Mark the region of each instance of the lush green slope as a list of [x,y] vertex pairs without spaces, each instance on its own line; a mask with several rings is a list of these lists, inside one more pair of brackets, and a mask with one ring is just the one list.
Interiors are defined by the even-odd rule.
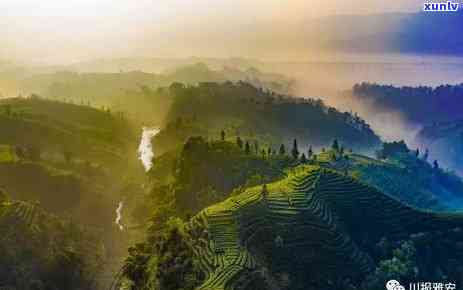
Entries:
[[357,116],[325,106],[321,100],[296,98],[280,95],[257,88],[247,83],[202,83],[196,86],[187,86],[177,83],[169,87],[165,92],[172,100],[172,105],[165,122],[164,130],[156,136],[154,142],[161,151],[184,143],[189,136],[201,135],[205,136],[218,137],[222,129],[226,131],[227,136],[240,136],[251,141],[259,140],[267,144],[278,145],[282,143],[287,144],[295,138],[299,139],[301,147],[312,145],[316,147],[327,146],[335,137],[347,146],[360,150],[371,150],[380,144],[379,138],[370,128],[368,124]]
[[[136,158],[137,137],[129,122],[119,114],[84,106],[41,99],[36,97],[27,99],[21,98],[0,100],[0,165],[0,183],[14,198],[26,201],[39,201],[45,209],[56,214],[68,215],[94,225],[111,227],[115,205],[120,198],[120,191],[131,182],[136,182],[143,173],[139,162]],[[88,216],[90,211],[96,216]]]
[[[203,211],[192,220],[193,234],[196,226],[202,227],[208,232],[208,244],[196,243],[195,249],[202,268],[207,276],[203,284],[199,289],[252,289],[245,286],[257,279],[255,271],[267,271],[263,274],[268,290],[282,282],[276,278],[282,273],[288,273],[292,282],[297,284],[329,286],[329,281],[341,281],[347,278],[357,282],[375,269],[374,254],[370,252],[370,247],[384,238],[395,239],[405,239],[414,233],[437,230],[444,232],[463,225],[463,215],[455,214],[441,214],[420,211],[405,205],[387,195],[348,176],[318,167],[308,167],[296,168],[295,174],[279,182],[254,188]],[[297,286],[291,289],[298,289],[303,287]]]
[[417,156],[415,151],[396,153],[384,159],[375,159],[356,154],[345,154],[343,156],[338,152],[334,150],[328,150],[320,155],[319,161],[323,162],[324,167],[331,168],[347,174],[353,175],[369,185],[373,186],[390,195],[407,203],[423,209],[435,209],[433,210],[445,209],[449,210],[461,208],[463,201],[463,182],[456,176],[439,168],[435,168],[420,156]]
[[174,65],[171,70],[161,73],[150,73],[134,69],[127,71],[121,71],[117,69],[111,73],[105,73],[100,71],[83,73],[74,72],[72,67],[68,72],[63,70],[51,72],[47,70],[39,71],[20,70],[16,71],[10,70],[4,72],[0,71],[0,94],[16,95],[20,93],[24,95],[37,94],[60,101],[66,100],[81,104],[91,104],[96,107],[109,106],[114,110],[122,111],[132,118],[142,122],[160,123],[170,104],[169,101],[157,92],[157,88],[168,86],[174,82],[180,82],[188,84],[194,84],[202,82],[246,81],[258,87],[265,87],[281,93],[288,93],[292,84],[290,80],[281,75],[263,72],[254,68],[242,69],[220,65],[221,69],[213,69],[202,63],[191,63],[193,64]]
[[96,278],[100,272],[105,252],[99,233],[90,231],[70,222],[48,214],[40,208],[37,204],[18,201],[7,200],[3,194],[0,198],[0,288],[7,289],[97,289]]
[[188,140],[178,158],[175,170],[175,180],[174,184],[177,206],[186,210],[196,212],[208,205],[221,201],[228,197],[233,190],[238,191],[248,186],[262,183],[280,178],[285,175],[284,168],[293,162],[290,158],[282,156],[276,156],[273,158],[264,158],[258,154],[246,154],[246,152],[235,144],[224,141],[218,141],[206,142],[202,137],[196,137]]
[[[155,285],[164,289],[350,289],[378,290],[389,279],[402,279],[403,283],[424,279],[442,279],[443,275],[452,281],[460,281],[462,265],[460,261],[463,257],[463,246],[458,241],[462,238],[463,214],[444,211],[443,194],[452,191],[454,198],[461,193],[461,181],[448,183],[449,176],[419,159],[412,153],[404,153],[381,160],[344,152],[339,148],[324,151],[302,164],[300,160],[280,164],[279,170],[283,173],[253,186],[237,190],[226,200],[204,209],[186,223],[169,221],[168,216],[177,215],[175,202],[163,215],[158,212],[155,217],[146,242],[132,248],[123,270],[122,283],[129,289],[149,289]],[[174,182],[188,181],[207,184],[200,188],[188,187],[183,196],[191,197],[186,204],[196,208],[193,197],[201,189],[206,196],[215,196],[222,183],[215,184],[214,178],[223,173],[223,179],[235,180],[236,175],[227,172],[235,163],[215,161],[222,160],[212,148],[224,148],[231,145],[219,142],[208,144],[203,141],[186,146],[191,149],[179,162],[189,170],[179,169],[186,175]],[[225,150],[224,153],[237,162],[239,156]],[[280,160],[281,156],[268,156],[266,160]],[[159,199],[157,205],[165,207],[168,203]],[[421,210],[430,206],[441,211]],[[164,196],[169,196],[169,187],[165,187]],[[178,280],[171,280],[177,274]],[[431,258],[436,263],[428,263]],[[244,171],[250,167],[242,166]]]
[[[0,186],[10,193],[11,197],[25,204],[36,203],[48,213],[56,215],[55,220],[70,219],[75,223],[98,231],[98,248],[88,248],[88,253],[80,253],[80,243],[84,246],[93,244],[93,237],[76,230],[71,222],[49,223],[45,220],[38,240],[35,240],[35,231],[30,233],[25,229],[19,228],[11,234],[31,241],[32,245],[17,243],[28,251],[33,246],[32,253],[21,256],[15,247],[12,254],[16,264],[13,269],[27,269],[26,274],[46,285],[37,289],[94,289],[96,282],[101,283],[100,287],[107,287],[106,283],[113,270],[118,267],[128,240],[133,236],[128,233],[122,236],[118,227],[114,224],[115,210],[120,201],[126,201],[125,208],[131,207],[127,197],[134,198],[143,191],[141,187],[145,175],[137,156],[138,137],[139,130],[134,130],[131,123],[122,114],[88,106],[47,100],[36,96],[31,98],[0,99]],[[95,269],[81,261],[71,259],[81,259],[81,254],[90,255],[91,259],[100,259],[98,263],[107,263],[103,269]],[[62,243],[65,251],[71,251],[55,259],[53,241],[55,234],[60,236],[57,242]],[[59,272],[59,267],[63,267],[63,271],[67,271],[67,259],[74,263],[72,273]],[[15,289],[36,289],[28,284]],[[130,218],[127,214],[122,221],[125,225]],[[24,279],[28,283],[32,283],[27,276],[14,279]],[[81,279],[90,279],[81,283],[78,275],[87,276]],[[15,277],[8,268],[8,279]],[[8,265],[8,261],[1,260],[0,266]],[[105,257],[98,256],[103,248]],[[69,233],[60,227],[69,227]],[[9,285],[16,286],[13,282],[8,280]],[[63,265],[48,265],[55,262]],[[8,242],[15,243],[13,238]],[[75,245],[67,240],[75,241]],[[100,272],[105,272],[100,278]]]
[[36,98],[25,99],[20,98],[0,100],[0,143],[26,147],[31,146],[43,153],[69,152],[87,160],[102,162],[109,162],[122,158],[133,136],[129,126],[117,113],[104,112],[100,110],[85,106],[81,106]]

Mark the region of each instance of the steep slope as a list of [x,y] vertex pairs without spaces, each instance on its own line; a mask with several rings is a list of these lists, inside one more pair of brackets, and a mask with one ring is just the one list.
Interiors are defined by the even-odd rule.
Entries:
[[0,288],[5,289],[97,289],[95,277],[100,273],[105,251],[99,233],[81,227],[67,220],[51,215],[43,210],[38,204],[5,199],[0,192]]
[[36,97],[28,98],[16,98],[0,100],[0,143],[23,147],[31,146],[43,153],[63,153],[68,152],[83,159],[99,162],[114,162],[123,158],[122,153],[130,147],[130,142],[135,139],[130,126],[119,114],[101,110],[87,106],[47,100]]
[[382,159],[375,159],[365,156],[357,154],[344,154],[344,156],[334,150],[328,150],[320,154],[318,159],[323,167],[333,169],[343,173],[351,175],[376,188],[406,203],[419,208],[438,210],[452,210],[459,209],[463,203],[463,182],[456,175],[440,168],[436,168],[427,161],[424,153],[417,156],[415,151],[411,151],[406,148],[406,152],[395,153]]
[[80,222],[111,229],[115,206],[120,198],[121,191],[127,186],[128,181],[137,183],[137,178],[143,178],[142,168],[136,157],[138,138],[130,122],[119,113],[87,106],[48,100],[34,96],[30,98],[12,98],[0,100],[0,185],[15,199],[25,201],[40,202],[41,206],[53,214],[71,216]]
[[355,281],[374,270],[375,265],[370,246],[385,237],[396,239],[407,238],[410,234],[435,230],[445,231],[457,227],[463,226],[463,214],[443,214],[421,211],[403,204],[389,196],[348,176],[315,166],[304,166],[296,169],[293,175],[279,182],[250,189],[239,195],[206,209],[192,219],[192,227],[203,227],[209,238],[209,244],[199,243],[195,245],[197,256],[207,277],[199,289],[254,289],[248,287],[260,277],[264,279],[265,289],[278,288],[277,276],[282,273],[289,273],[292,280],[301,282],[305,285],[327,285],[331,281],[349,278]]

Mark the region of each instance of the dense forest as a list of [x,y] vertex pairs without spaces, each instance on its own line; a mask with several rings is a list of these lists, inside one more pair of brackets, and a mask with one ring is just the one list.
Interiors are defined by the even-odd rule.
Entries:
[[0,290],[461,290],[463,283],[463,84],[463,7],[454,0],[432,4],[414,0],[390,1],[339,0],[311,1],[220,0],[216,1],[0,0],[0,243]]
[[390,85],[385,85],[366,83],[356,84],[353,88],[353,94],[361,100],[372,103],[380,108],[401,113],[408,121],[426,125],[436,122],[452,121],[463,118],[463,111],[461,110],[463,90],[463,84],[455,85],[443,85],[436,87],[421,86],[419,87],[397,87]]
[[61,70],[41,71],[30,71],[26,68],[17,67],[0,69],[0,95],[11,96],[36,94],[61,101],[79,104],[90,104],[95,107],[110,106],[114,110],[123,111],[135,119],[146,122],[159,122],[166,110],[152,95],[157,88],[168,86],[173,82],[181,82],[187,84],[195,84],[202,82],[246,81],[257,87],[265,87],[281,93],[289,93],[293,80],[280,74],[263,72],[253,67],[247,66],[226,66],[219,69],[213,69],[201,62],[189,64],[175,66],[159,73],[152,73],[136,70],[99,73],[89,72],[77,72],[72,68],[65,68]]
[[113,223],[117,203],[129,193],[134,196],[142,192],[143,169],[136,158],[130,158],[129,152],[136,152],[138,141],[137,131],[121,112],[113,112],[108,107],[100,108],[56,101],[34,95],[28,98],[12,98],[0,100],[0,190],[7,192],[8,198],[3,199],[0,221],[9,226],[1,226],[2,240],[0,260],[1,270],[0,286],[9,289],[100,289],[109,285],[113,271],[118,268],[126,240]]
[[223,129],[228,135],[239,136],[252,142],[263,142],[267,145],[275,147],[284,142],[287,147],[293,138],[297,138],[301,147],[306,148],[310,145],[320,148],[328,144],[336,138],[348,147],[360,150],[371,151],[380,144],[380,139],[365,121],[356,115],[348,112],[341,112],[324,104],[320,99],[306,98],[296,98],[255,87],[245,82],[227,83],[202,83],[192,86],[176,83],[167,88],[161,89],[171,100],[172,104],[165,119],[165,129],[155,137],[154,143],[160,151],[184,142],[189,136],[202,135],[217,137]]
[[[377,289],[390,279],[409,281],[421,277],[433,277],[438,280],[443,274],[452,281],[460,281],[459,270],[463,265],[452,258],[453,263],[448,263],[447,257],[460,254],[461,249],[455,242],[461,236],[462,216],[458,214],[440,214],[441,211],[453,211],[463,199],[463,181],[435,165],[428,163],[421,154],[409,149],[404,142],[385,143],[375,159],[347,151],[336,139],[330,147],[317,152],[300,150],[296,142],[290,147],[274,153],[265,149],[257,152],[238,141],[224,141],[220,139],[207,142],[198,136],[187,140],[180,152],[161,155],[150,173],[154,186],[144,205],[156,209],[151,218],[146,241],[131,247],[118,283],[126,289],[220,289],[226,285],[232,289],[270,289],[277,286],[286,289],[304,289],[315,286],[324,289]],[[402,226],[398,222],[397,213],[408,221]],[[431,265],[422,255],[437,261]],[[432,239],[436,234],[441,238],[441,243]],[[159,174],[168,167],[170,174]],[[311,245],[316,245],[317,251],[311,251]],[[447,245],[447,249],[440,248],[443,242]],[[330,245],[325,248],[317,243]]]
[[[0,287],[8,289],[117,289],[132,290],[155,289],[241,289],[379,289],[391,278],[406,282],[427,277],[461,283],[461,230],[463,218],[458,211],[463,203],[463,181],[434,158],[433,149],[410,148],[405,141],[383,142],[366,121],[353,112],[343,112],[312,97],[298,98],[273,90],[260,79],[252,81],[216,78],[218,73],[197,65],[176,72],[179,81],[163,84],[150,81],[111,100],[104,96],[117,96],[110,90],[91,98],[79,91],[65,97],[65,86],[55,93],[0,99],[0,224],[0,232],[4,238],[0,240]],[[152,142],[154,157],[150,166],[144,168],[137,153],[143,133],[151,128],[156,129]],[[428,138],[444,131],[453,136],[461,127],[436,123],[438,130],[424,130]],[[104,90],[113,84],[98,81]],[[362,84],[354,88],[364,90],[371,85]],[[84,82],[75,87],[85,88]]]
[[409,123],[414,126],[418,126],[419,130],[415,137],[408,141],[418,145],[422,151],[427,151],[430,158],[442,160],[442,164],[451,169],[461,173],[463,169],[461,165],[461,158],[463,151],[463,128],[461,125],[463,118],[463,112],[461,109],[463,102],[463,85],[444,85],[436,87],[397,87],[386,85],[363,83],[354,86],[353,91],[354,97],[360,101],[372,105],[376,110],[396,113],[397,112]]
[[86,229],[69,219],[63,219],[45,212],[37,203],[11,200],[5,192],[0,192],[0,225],[2,238],[0,240],[0,288],[5,289],[32,289],[36,290],[43,289],[95,289],[98,284],[98,278],[105,260],[105,251],[103,241],[99,231]]

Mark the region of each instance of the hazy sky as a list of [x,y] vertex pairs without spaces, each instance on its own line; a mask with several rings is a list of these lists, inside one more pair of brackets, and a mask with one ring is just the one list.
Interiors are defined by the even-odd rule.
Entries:
[[[376,0],[225,0],[32,0],[0,0],[0,59],[46,62],[70,62],[103,57],[141,56],[182,57],[194,55],[201,56],[231,56],[292,58],[291,45],[295,38],[302,37],[297,30],[302,23],[312,18],[335,14],[358,14],[403,11],[419,11],[423,0],[380,1]],[[275,44],[270,49],[267,45],[271,42]]]

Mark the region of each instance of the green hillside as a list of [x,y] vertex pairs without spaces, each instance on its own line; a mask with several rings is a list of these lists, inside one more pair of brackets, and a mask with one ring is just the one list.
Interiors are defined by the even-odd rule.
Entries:
[[339,151],[333,150],[329,150],[320,154],[319,159],[322,163],[323,167],[329,168],[354,176],[360,180],[404,202],[419,208],[439,210],[453,210],[461,208],[463,201],[463,182],[455,175],[440,168],[435,168],[430,164],[419,156],[417,156],[415,151],[397,153],[384,159],[375,159],[357,154],[347,154],[341,155]]
[[58,153],[62,155],[66,152],[86,159],[101,162],[113,162],[118,159],[122,159],[133,136],[130,126],[122,118],[118,113],[102,112],[101,110],[85,106],[81,106],[54,101],[49,101],[36,97],[27,99],[21,98],[5,99],[0,101],[0,144],[6,144],[23,147],[31,146],[36,151],[46,154]]
[[[0,288],[13,289],[98,289],[108,287],[114,271],[119,267],[129,240],[136,236],[137,231],[122,235],[120,229],[114,222],[118,203],[126,200],[125,210],[131,207],[128,197],[135,199],[143,193],[144,170],[137,157],[140,129],[135,127],[124,114],[106,109],[49,100],[36,96],[27,98],[0,99],[0,188],[5,189],[18,204],[33,205],[47,216],[53,216],[57,223],[50,223],[45,218],[40,234],[36,237],[36,228],[31,231],[24,227],[1,228],[14,238],[30,240],[31,245],[21,239],[16,243],[25,249],[26,254],[21,256],[19,247],[8,253],[7,244],[16,242],[13,238],[6,240],[2,247],[6,249],[5,260],[0,260],[0,266],[8,267],[10,257],[17,263],[12,269],[24,269],[25,278],[9,269],[0,269]],[[24,209],[24,213],[28,218],[36,219],[29,209]],[[79,231],[75,227],[91,229],[89,234]],[[83,249],[92,245],[96,236],[98,244],[93,248]],[[128,223],[131,217],[125,214],[123,222]],[[30,284],[18,285],[18,278]],[[86,264],[87,255],[94,265]],[[11,208],[14,212],[22,210]],[[8,222],[15,225],[10,218]]]
[[[396,152],[384,150],[400,143],[386,143],[381,151],[382,159],[376,159],[346,151],[335,141],[332,147],[305,159],[290,157],[288,153],[263,155],[253,150],[248,152],[234,143],[219,140],[206,142],[202,137],[188,139],[182,150],[161,155],[150,173],[154,185],[150,202],[145,203],[152,211],[147,241],[131,247],[119,281],[127,289],[218,289],[305,289],[313,287],[324,289],[380,289],[388,279],[438,279],[444,275],[453,281],[460,281],[459,271],[463,266],[460,262],[448,263],[463,258],[463,248],[458,240],[462,238],[463,215],[454,211],[451,201],[458,202],[463,194],[463,183],[456,177],[430,165],[410,151]],[[208,207],[189,219],[185,213],[194,212],[204,206]],[[174,216],[187,217],[187,222],[178,221]],[[436,263],[429,263],[427,259],[434,259]],[[419,277],[413,269],[419,269]],[[256,173],[258,178],[249,178]]]
[[3,93],[8,96],[21,94],[25,95],[36,94],[56,100],[65,101],[71,101],[78,104],[90,104],[97,107],[105,106],[124,113],[141,122],[160,123],[168,108],[169,102],[157,93],[158,88],[165,87],[175,82],[180,82],[193,85],[202,82],[246,81],[257,87],[263,87],[281,93],[289,93],[293,82],[285,76],[273,73],[263,72],[251,67],[241,67],[237,65],[224,66],[224,64],[219,65],[213,70],[211,66],[197,61],[172,65],[170,69],[161,73],[151,73],[147,71],[142,71],[136,67],[123,71],[118,68],[108,73],[106,69],[90,72],[77,72],[73,67],[60,69],[52,68],[45,70],[30,70],[26,68],[10,69],[6,71],[0,71],[0,97]]
[[7,289],[95,289],[96,278],[101,271],[103,258],[106,254],[101,238],[97,232],[86,229],[71,222],[46,213],[37,204],[6,199],[4,193],[0,192],[0,288]]
[[[240,194],[203,210],[186,225],[182,239],[190,246],[194,261],[188,272],[193,273],[199,269],[206,276],[195,275],[199,286],[195,289],[270,289],[288,286],[292,289],[307,289],[311,284],[322,288],[359,286],[362,281],[387,278],[382,265],[387,262],[375,249],[375,245],[385,241],[403,241],[398,248],[403,247],[405,242],[413,244],[417,251],[434,246],[431,239],[423,238],[438,232],[446,244],[461,238],[462,214],[447,214],[424,211],[408,206],[368,185],[334,170],[304,165],[294,169],[290,176],[280,181],[251,188]],[[456,270],[445,264],[445,256],[461,261],[463,251],[456,243],[449,248],[428,253],[439,259],[432,265],[417,261],[402,261],[409,263],[433,277],[438,277],[435,271],[444,271],[445,276],[455,280],[461,278]],[[406,270],[398,278],[413,279]],[[150,282],[160,278],[147,277]],[[187,279],[183,282],[192,285]]]
[[[126,176],[136,176],[138,171],[142,172],[135,155],[138,137],[130,124],[122,115],[89,107],[54,101],[34,97],[26,99],[22,98],[0,100],[0,185],[16,199],[28,201],[39,201],[43,207],[57,214],[67,214],[88,220],[88,215],[83,213],[94,209],[109,223],[113,213],[112,204],[119,197],[113,193],[123,188]],[[127,152],[134,152],[134,158],[127,157]],[[114,182],[114,176],[123,177]]]
[[201,83],[195,86],[190,86],[178,83],[173,84],[168,88],[163,89],[165,95],[171,99],[172,103],[169,112],[165,119],[163,129],[154,140],[155,147],[162,151],[171,149],[184,143],[191,136],[201,135],[216,138],[220,136],[220,132],[224,130],[227,136],[240,136],[244,139],[252,141],[259,141],[276,147],[283,143],[287,145],[288,141],[297,138],[302,148],[311,145],[318,148],[329,145],[332,140],[337,138],[348,147],[358,150],[372,151],[375,147],[380,145],[380,139],[364,120],[347,112],[341,112],[331,107],[326,106],[322,101],[310,98],[302,99],[274,93],[243,82],[233,83],[225,83]]

